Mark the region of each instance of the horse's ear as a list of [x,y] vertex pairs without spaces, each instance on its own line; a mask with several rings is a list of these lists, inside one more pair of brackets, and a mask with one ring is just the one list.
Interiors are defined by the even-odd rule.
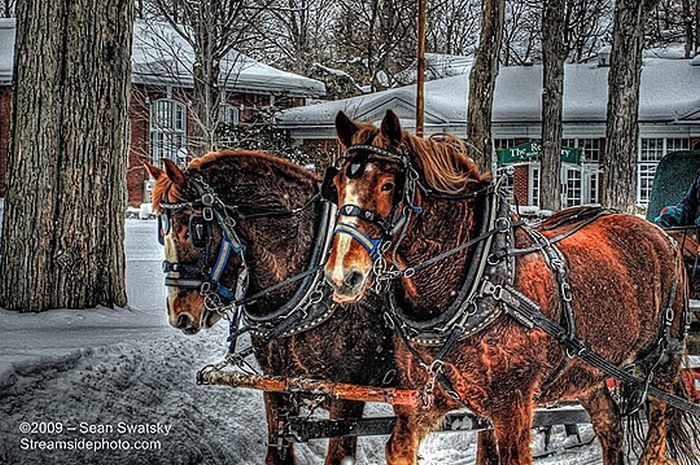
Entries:
[[163,161],[166,175],[175,185],[184,183],[184,173],[177,164],[170,160],[164,157]]
[[402,130],[399,118],[392,110],[387,110],[381,124],[381,133],[394,145],[399,145],[402,139]]
[[346,147],[352,145],[352,139],[353,135],[357,132],[359,128],[343,111],[339,111],[335,119],[335,125],[336,131],[338,138],[342,144]]
[[155,179],[157,181],[163,174],[163,170],[145,161],[141,162],[151,177]]

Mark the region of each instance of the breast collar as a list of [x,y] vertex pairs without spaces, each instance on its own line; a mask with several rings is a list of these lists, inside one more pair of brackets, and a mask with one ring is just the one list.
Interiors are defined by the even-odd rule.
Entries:
[[304,277],[291,299],[279,308],[261,315],[252,313],[243,305],[242,324],[250,328],[251,333],[261,336],[269,335],[272,330],[276,337],[284,337],[309,330],[321,324],[331,317],[337,307],[335,303],[328,301],[328,289],[323,276],[323,264],[329,255],[333,236],[333,223],[335,216],[335,205],[324,201],[314,241],[312,245],[310,260],[306,268],[308,272],[315,271]]

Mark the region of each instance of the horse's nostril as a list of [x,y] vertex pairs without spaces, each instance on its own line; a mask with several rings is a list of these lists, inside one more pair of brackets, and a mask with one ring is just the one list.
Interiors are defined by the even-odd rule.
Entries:
[[180,315],[179,315],[177,320],[176,327],[179,329],[186,329],[190,327],[192,322],[192,320],[190,316],[186,314],[182,314]]
[[363,275],[360,271],[356,270],[352,270],[346,274],[344,280],[346,286],[351,288],[355,288],[361,284],[363,280]]

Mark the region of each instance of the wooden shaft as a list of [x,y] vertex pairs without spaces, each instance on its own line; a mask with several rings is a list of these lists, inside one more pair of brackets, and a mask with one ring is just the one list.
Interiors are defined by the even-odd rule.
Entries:
[[421,405],[418,390],[373,387],[299,378],[273,377],[247,374],[235,371],[221,371],[214,369],[199,372],[198,381],[203,384],[212,385],[223,385],[242,388],[259,389],[267,392],[290,393],[301,392],[326,396],[330,398],[344,400],[387,403],[393,405],[403,405],[417,407]]
[[418,0],[418,16],[417,49],[417,78],[416,83],[417,87],[416,98],[416,126],[415,131],[417,135],[422,137],[424,133],[424,121],[425,93],[424,86],[426,65],[425,60],[426,24],[426,0]]

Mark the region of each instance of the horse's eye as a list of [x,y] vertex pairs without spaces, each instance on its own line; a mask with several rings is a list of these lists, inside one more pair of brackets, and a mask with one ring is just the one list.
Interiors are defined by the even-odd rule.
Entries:
[[388,182],[384,184],[381,189],[383,191],[390,191],[394,189],[394,183],[390,182]]

